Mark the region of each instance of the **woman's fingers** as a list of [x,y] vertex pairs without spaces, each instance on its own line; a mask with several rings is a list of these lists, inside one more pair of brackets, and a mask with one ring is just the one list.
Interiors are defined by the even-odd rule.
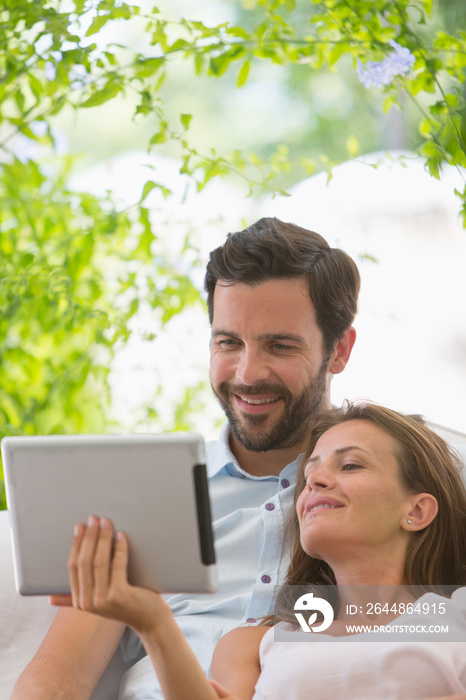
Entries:
[[78,607],[84,610],[92,611],[93,605],[93,593],[94,579],[93,562],[99,536],[100,530],[98,517],[90,516],[82,538],[77,561],[78,591]]
[[121,532],[117,532],[115,537],[113,557],[111,571],[111,584],[112,588],[117,588],[127,583],[128,551],[128,543],[125,535]]
[[50,595],[48,598],[49,603],[51,606],[62,607],[69,607],[73,606],[72,596],[68,595]]
[[113,527],[109,519],[101,519],[91,516],[86,525],[77,525],[74,530],[73,540],[68,564],[73,606],[77,608],[122,622],[139,632],[143,632],[154,625],[154,620],[165,626],[167,617],[171,615],[170,609],[163,599],[154,591],[130,585],[127,579],[127,570],[129,555],[129,544],[125,535],[119,531],[113,538]]
[[97,541],[92,562],[92,567],[94,587],[92,599],[93,606],[99,608],[107,599],[110,577],[110,568],[112,557],[113,533],[113,527],[108,519],[102,518],[98,523]]
[[82,525],[77,525],[74,527],[72,544],[68,561],[68,571],[71,590],[72,605],[77,608],[79,607],[80,593],[78,569],[78,560],[83,537],[86,528]]
[[[109,591],[112,565],[113,529],[111,522],[107,519],[100,519],[94,516],[90,516],[86,525],[75,525],[72,543],[68,564],[72,603],[74,607],[91,612],[96,612],[105,607]],[[123,554],[123,561],[119,556],[119,562],[127,562],[127,553]],[[126,568],[122,574],[125,575]]]

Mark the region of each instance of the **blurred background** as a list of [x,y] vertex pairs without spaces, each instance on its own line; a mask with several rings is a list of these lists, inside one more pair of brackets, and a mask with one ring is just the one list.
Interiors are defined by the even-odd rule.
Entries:
[[[241,229],[263,216],[274,216],[317,231],[357,260],[362,278],[360,309],[356,323],[358,339],[348,368],[334,379],[333,402],[362,397],[425,416],[455,442],[465,439],[464,400],[466,393],[466,247],[463,214],[465,184],[464,87],[466,6],[462,0],[383,3],[376,0],[370,12],[362,2],[279,0],[164,1],[158,3],[70,2],[14,2],[4,8],[0,137],[0,258],[2,274],[0,333],[0,435],[93,432],[151,432],[192,429],[215,438],[223,419],[208,386],[209,330],[203,292],[203,273],[210,249],[222,244],[228,232]],[[394,73],[387,84],[366,88],[358,78],[357,65],[368,69],[391,58],[393,37],[409,50],[415,62],[409,73]]]

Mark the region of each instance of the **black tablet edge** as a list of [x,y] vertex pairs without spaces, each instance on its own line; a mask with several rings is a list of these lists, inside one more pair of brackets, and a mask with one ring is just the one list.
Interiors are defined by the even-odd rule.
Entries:
[[204,565],[210,565],[215,564],[215,555],[211,517],[211,511],[208,487],[207,470],[205,464],[197,464],[193,467],[198,523],[201,554],[201,560]]

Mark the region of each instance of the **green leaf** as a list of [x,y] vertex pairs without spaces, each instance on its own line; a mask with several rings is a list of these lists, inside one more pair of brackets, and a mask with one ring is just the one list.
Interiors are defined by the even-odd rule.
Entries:
[[237,80],[237,87],[239,87],[243,86],[246,82],[248,78],[250,70],[250,60],[246,60],[243,64],[239,72]]
[[420,148],[420,152],[425,159],[426,167],[431,176],[432,176],[439,180],[442,162],[444,158],[444,154],[442,148],[432,140],[427,140]]
[[197,52],[194,57],[194,61],[195,71],[197,75],[198,75],[202,74],[204,67],[205,63],[205,59],[201,52]]
[[139,77],[149,77],[153,75],[163,66],[165,62],[165,58],[144,58],[138,57],[135,63],[135,74]]
[[153,135],[149,141],[150,145],[154,145],[164,143],[168,140],[167,139],[165,131],[159,131]]
[[164,198],[167,198],[171,194],[171,190],[167,188],[162,185],[151,180],[148,180],[144,185],[141,197],[139,201],[139,205],[143,202],[151,191],[156,188],[160,190]]
[[183,39],[177,39],[169,48],[169,52],[176,52],[188,48],[192,45],[190,43]]
[[85,108],[89,108],[101,105],[107,102],[112,99],[122,91],[122,87],[120,84],[112,82],[105,87],[101,90],[94,91],[92,95],[86,100],[80,104],[80,107]]
[[192,119],[192,115],[190,114],[180,114],[180,120],[185,130],[188,130],[189,128],[190,123]]
[[85,35],[86,37],[90,36],[99,32],[111,18],[109,14],[104,15],[99,15],[95,17],[88,29]]
[[456,108],[459,104],[459,100],[457,95],[452,93],[447,93],[445,96],[445,100],[448,106],[452,108]]
[[329,55],[329,64],[334,65],[343,55],[347,54],[348,50],[348,43],[341,41],[343,42],[336,43],[332,48]]
[[156,183],[150,180],[148,180],[144,185],[140,200],[138,201],[141,203],[145,200],[149,193],[156,187]]
[[347,140],[347,147],[348,153],[351,158],[354,158],[359,154],[360,150],[359,142],[356,136],[352,135],[350,135]]
[[39,100],[44,92],[44,88],[41,81],[32,73],[28,74],[28,79],[31,90],[36,98]]

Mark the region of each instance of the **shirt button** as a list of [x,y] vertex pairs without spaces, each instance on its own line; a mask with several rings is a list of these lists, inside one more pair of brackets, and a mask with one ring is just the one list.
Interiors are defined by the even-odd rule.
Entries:
[[290,485],[290,484],[289,480],[285,478],[281,482],[282,487],[284,488],[288,488]]
[[268,503],[266,503],[265,508],[270,511],[274,510],[275,508],[275,507],[274,503],[270,502]]
[[267,583],[266,584],[271,582],[271,577],[269,575],[265,574],[263,576],[262,574],[261,580],[263,583]]

